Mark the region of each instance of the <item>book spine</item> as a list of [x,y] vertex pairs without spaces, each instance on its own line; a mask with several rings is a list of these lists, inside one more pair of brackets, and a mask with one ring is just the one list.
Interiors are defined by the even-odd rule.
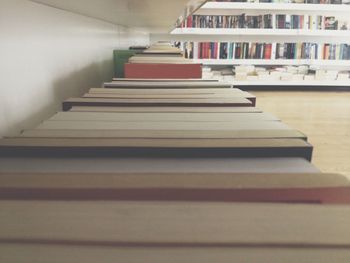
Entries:
[[198,51],[199,53],[198,48],[199,43],[198,42],[194,42],[193,45],[193,57],[194,59],[198,59]]

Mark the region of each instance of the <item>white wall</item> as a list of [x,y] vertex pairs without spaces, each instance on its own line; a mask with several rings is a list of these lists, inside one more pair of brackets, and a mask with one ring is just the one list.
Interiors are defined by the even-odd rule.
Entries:
[[103,81],[111,80],[113,72],[112,50],[116,48],[125,48],[131,45],[144,45],[149,43],[149,35],[134,30],[38,4],[25,0],[0,0],[0,136],[13,135],[24,129],[35,127],[39,123],[59,110],[62,101],[71,96],[78,96],[91,87],[99,87]]

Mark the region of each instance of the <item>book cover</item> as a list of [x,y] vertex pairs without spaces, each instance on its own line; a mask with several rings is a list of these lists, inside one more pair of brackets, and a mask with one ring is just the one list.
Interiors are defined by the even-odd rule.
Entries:
[[151,78],[160,79],[193,79],[202,78],[202,64],[139,64],[125,63],[125,78],[136,78],[153,79]]

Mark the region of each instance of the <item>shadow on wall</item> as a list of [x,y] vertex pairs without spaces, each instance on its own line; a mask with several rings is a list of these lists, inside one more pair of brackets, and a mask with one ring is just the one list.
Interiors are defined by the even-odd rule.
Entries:
[[113,76],[113,61],[112,60],[106,60],[99,63],[93,63],[64,77],[58,79],[53,82],[51,87],[47,87],[52,90],[52,99],[45,104],[39,111],[30,114],[24,119],[8,127],[3,133],[4,136],[12,136],[20,134],[23,130],[35,128],[37,126],[43,121],[49,118],[57,112],[62,110],[62,103],[66,98],[81,96],[93,87],[100,87],[104,81],[110,81]]

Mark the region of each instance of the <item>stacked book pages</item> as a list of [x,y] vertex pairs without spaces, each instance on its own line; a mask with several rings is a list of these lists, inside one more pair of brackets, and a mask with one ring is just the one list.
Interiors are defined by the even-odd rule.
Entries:
[[[324,262],[338,263],[349,262],[350,254],[350,181],[345,175],[321,173],[312,163],[313,148],[305,134],[287,125],[277,117],[255,107],[257,98],[252,94],[233,87],[229,84],[212,80],[128,79],[123,78],[103,84],[103,88],[92,88],[80,97],[65,99],[61,110],[35,127],[29,127],[17,135],[0,139],[0,262],[12,263],[63,262],[67,263],[128,262],[176,263],[251,262],[315,263]],[[286,103],[281,96],[276,103]]]
[[166,43],[162,42],[151,46],[151,47],[145,50],[141,53],[137,54],[129,59],[129,63],[179,63],[181,64],[192,63],[191,60],[184,59],[183,52],[179,49],[175,47],[173,47],[170,43]]
[[129,63],[125,64],[125,78],[141,78],[145,79],[149,78],[160,79],[166,78],[173,79],[185,79],[202,78],[202,73],[201,64],[194,64],[191,60],[184,58],[183,52],[169,43],[160,42],[143,51],[142,53],[137,54],[129,59]]

